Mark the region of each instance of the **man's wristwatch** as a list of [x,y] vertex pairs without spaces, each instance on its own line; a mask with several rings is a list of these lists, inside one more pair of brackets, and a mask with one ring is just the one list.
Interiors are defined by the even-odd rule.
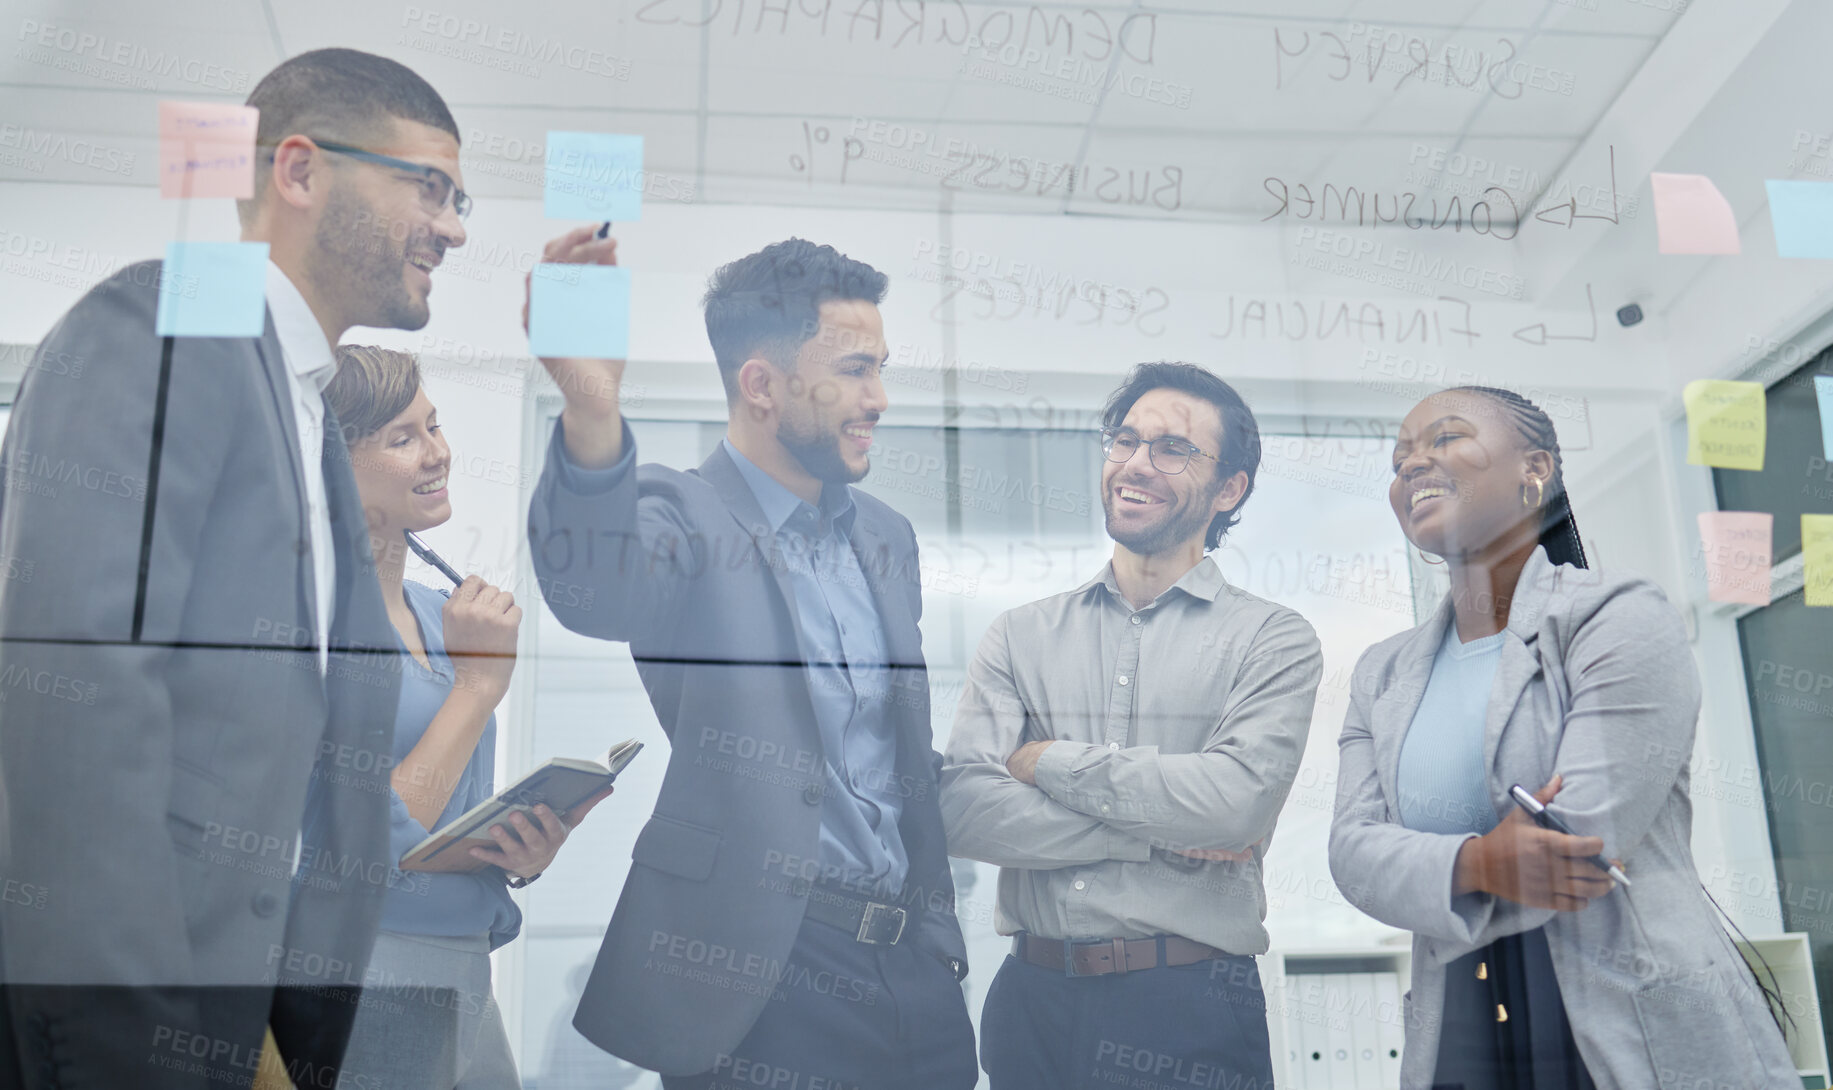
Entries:
[[524,877],[511,875],[508,879],[507,886],[512,889],[520,889],[530,884],[540,877],[543,872],[536,872],[535,874]]

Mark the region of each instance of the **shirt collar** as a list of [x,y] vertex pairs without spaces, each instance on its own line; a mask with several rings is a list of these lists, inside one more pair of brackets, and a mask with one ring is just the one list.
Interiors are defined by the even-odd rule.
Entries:
[[[721,444],[752,491],[773,532],[778,532],[799,509],[810,506],[743,454],[727,439],[722,439]],[[849,534],[857,509],[846,485],[827,484],[823,486],[819,511],[844,537]]]
[[311,382],[321,394],[334,376],[336,367],[334,352],[307,301],[287,274],[270,259],[267,264],[266,299],[285,361],[289,369],[304,382]]
[[[1206,556],[1175,582],[1160,597],[1178,590],[1197,599],[1214,602],[1227,584],[1213,556]],[[1085,594],[1098,587],[1103,589],[1115,600],[1125,602],[1114,574],[1113,564],[1111,559],[1097,575],[1077,589],[1076,594]]]

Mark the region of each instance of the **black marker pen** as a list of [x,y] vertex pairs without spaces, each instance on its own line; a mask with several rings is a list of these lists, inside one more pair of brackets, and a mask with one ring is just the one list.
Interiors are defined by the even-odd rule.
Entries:
[[422,560],[437,569],[453,582],[455,587],[463,583],[463,577],[441,557],[423,542],[411,531],[404,531],[405,540],[411,550]]

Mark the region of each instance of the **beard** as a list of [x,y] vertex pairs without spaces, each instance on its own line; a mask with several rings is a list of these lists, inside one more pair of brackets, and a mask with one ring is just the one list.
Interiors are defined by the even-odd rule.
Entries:
[[384,225],[388,220],[363,207],[346,191],[334,186],[316,231],[313,270],[318,284],[335,287],[360,318],[352,324],[414,331],[423,328],[431,318],[428,304],[411,296],[403,280],[407,240],[397,242]]
[[869,469],[869,464],[856,470],[847,463],[840,453],[841,433],[837,425],[826,425],[811,416],[798,416],[785,413],[778,427],[778,440],[813,477],[826,483],[851,484],[863,479]]
[[1111,539],[1136,554],[1148,556],[1161,554],[1202,533],[1216,516],[1206,506],[1221,488],[1220,481],[1196,502],[1187,501],[1168,510],[1154,523],[1131,530],[1117,530],[1114,515],[1115,505],[1122,502],[1115,498],[1111,488],[1103,491],[1103,507],[1107,532]]

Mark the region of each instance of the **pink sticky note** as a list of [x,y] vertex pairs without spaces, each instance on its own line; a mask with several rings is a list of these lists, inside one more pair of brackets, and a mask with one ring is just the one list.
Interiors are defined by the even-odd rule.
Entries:
[[1771,584],[1773,515],[1765,512],[1716,511],[1698,515],[1702,551],[1710,601],[1769,605],[1771,598]]
[[252,199],[258,110],[254,107],[217,103],[163,101],[159,103],[159,177],[161,198],[223,197]]
[[1689,174],[1650,173],[1658,230],[1658,250],[1664,254],[1740,254],[1741,246],[1737,224],[1729,204],[1710,179],[1703,175]]

